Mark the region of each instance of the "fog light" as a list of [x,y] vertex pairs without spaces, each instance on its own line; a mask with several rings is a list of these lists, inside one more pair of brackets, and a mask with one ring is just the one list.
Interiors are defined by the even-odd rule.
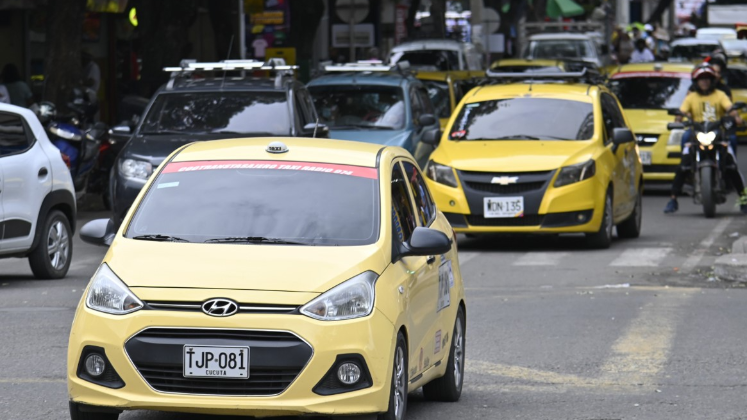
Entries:
[[103,357],[96,353],[91,353],[93,354],[88,355],[85,361],[85,368],[88,374],[93,377],[97,377],[101,376],[104,372],[106,365],[105,361]]
[[581,213],[577,215],[577,220],[580,222],[584,222],[586,219],[586,215],[582,213]]
[[348,385],[352,385],[359,381],[361,374],[361,370],[359,366],[354,363],[346,362],[341,365],[338,369],[338,379],[344,384]]
[[449,202],[450,206],[455,206],[455,204],[456,204],[454,200],[452,200]]

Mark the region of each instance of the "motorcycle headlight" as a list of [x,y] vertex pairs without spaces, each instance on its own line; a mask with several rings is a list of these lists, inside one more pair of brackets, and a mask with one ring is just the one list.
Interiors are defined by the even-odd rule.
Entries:
[[572,165],[561,168],[560,172],[554,184],[554,187],[560,187],[582,181],[595,175],[595,160],[589,160],[589,161],[579,164]]
[[711,145],[716,138],[717,135],[716,132],[710,131],[712,132],[705,133],[701,132],[697,133],[696,137],[699,142],[700,143],[705,146],[707,146]]
[[50,133],[56,136],[66,140],[78,141],[82,140],[82,136],[79,134],[73,132],[61,127],[57,126],[52,126],[48,128]]
[[91,309],[102,312],[117,315],[124,315],[141,309],[144,305],[113,272],[104,262],[99,268],[93,276],[86,300],[86,306]]
[[667,142],[667,145],[674,146],[680,146],[682,141],[682,138],[685,132],[685,130],[679,129],[673,129],[675,130],[671,130],[669,138]]
[[148,162],[131,159],[124,159],[120,164],[120,170],[123,176],[130,178],[138,179],[143,180],[147,180],[152,173],[153,169],[152,165]]
[[429,178],[436,182],[452,187],[457,187],[457,183],[454,171],[451,167],[439,164],[433,161],[429,161],[426,167],[426,173]]
[[375,272],[367,271],[350,279],[335,287],[309,302],[300,309],[301,313],[307,316],[318,320],[329,321],[345,320],[367,316],[373,311],[375,291],[374,286],[378,276]]

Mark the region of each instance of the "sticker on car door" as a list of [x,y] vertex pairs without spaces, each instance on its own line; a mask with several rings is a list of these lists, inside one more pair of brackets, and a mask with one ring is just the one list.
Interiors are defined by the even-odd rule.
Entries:
[[453,284],[453,273],[451,261],[446,261],[439,266],[438,304],[437,312],[449,306],[450,306],[450,292],[451,284]]

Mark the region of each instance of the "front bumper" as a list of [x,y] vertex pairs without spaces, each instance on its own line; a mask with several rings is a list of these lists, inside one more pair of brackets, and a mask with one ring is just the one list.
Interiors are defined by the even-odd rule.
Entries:
[[[71,333],[68,351],[68,389],[71,400],[77,403],[121,409],[139,409],[227,415],[277,416],[311,414],[349,414],[386,412],[388,402],[394,338],[396,333],[393,324],[378,310],[368,317],[356,320],[335,322],[320,322],[301,315],[285,314],[239,314],[225,318],[214,318],[198,312],[143,310],[124,316],[114,316],[93,311],[82,305],[78,309]],[[179,352],[180,344],[175,342],[164,343],[163,338],[142,336],[140,332],[154,328],[180,329],[185,328],[210,332],[221,330],[252,333],[273,332],[297,337],[308,345],[310,357],[300,371],[280,393],[265,395],[206,395],[192,391],[181,393],[159,390],[164,385],[156,385],[135,367],[140,366],[144,357],[155,360],[167,358],[180,365]],[[323,396],[312,391],[333,365],[340,354],[359,354],[367,364],[372,386],[355,391]],[[111,364],[126,385],[118,389],[112,389],[86,381],[77,375],[81,353],[87,345],[103,348]],[[250,377],[252,372],[253,358],[266,369],[287,368],[294,363],[276,355],[287,354],[281,350],[261,352],[260,342],[250,358]],[[130,339],[136,336],[151,347],[141,349],[137,355]],[[183,338],[186,344],[206,344],[211,340],[198,338]],[[296,353],[303,357],[305,345],[293,342]],[[211,345],[227,345],[218,339]],[[164,345],[162,354],[158,349],[160,344]],[[183,378],[173,382],[182,385]]]

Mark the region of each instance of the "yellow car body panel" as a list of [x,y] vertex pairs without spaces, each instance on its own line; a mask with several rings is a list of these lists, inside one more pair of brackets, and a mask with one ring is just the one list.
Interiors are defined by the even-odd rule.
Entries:
[[[237,301],[300,306],[350,278],[367,271],[377,273],[374,308],[370,316],[340,321],[321,321],[300,314],[240,313],[226,317],[210,317],[200,311],[140,310],[124,315],[112,315],[89,308],[86,303],[90,283],[76,311],[68,345],[68,393],[73,403],[127,410],[142,409],[222,415],[279,416],[312,414],[337,415],[386,412],[388,406],[397,333],[403,331],[407,339],[410,392],[446,373],[451,334],[459,307],[465,310],[465,296],[455,243],[449,252],[440,256],[441,262],[450,261],[453,275],[449,305],[439,310],[435,307],[439,295],[440,267],[427,257],[410,256],[392,262],[393,227],[391,191],[391,169],[402,162],[416,163],[408,152],[400,148],[334,140],[276,138],[258,138],[193,143],[174,152],[147,182],[117,233],[103,261],[141,301],[202,302],[219,296]],[[379,169],[380,225],[378,240],[369,246],[276,246],[135,241],[124,236],[137,208],[168,162],[213,161],[217,160],[290,161],[353,165]],[[129,355],[124,345],[142,331],[154,328],[289,332],[311,347],[311,357],[287,388],[275,396],[236,396],[185,394],[158,391],[148,383]],[[319,395],[312,391],[334,365],[338,354],[358,354],[366,361],[372,387],[333,395]],[[99,346],[125,385],[117,390],[86,381],[77,373],[85,346]],[[452,238],[453,231],[443,214],[437,211],[428,227],[442,231]],[[288,153],[270,154],[264,150],[273,141],[281,141],[289,147]],[[444,337],[437,346],[433,337]]]
[[[732,96],[733,102],[743,102],[747,103],[747,89],[743,88],[732,88]],[[731,70],[739,70],[743,74],[747,74],[747,65],[744,58],[739,62],[731,62],[734,60],[730,59],[729,68]],[[743,109],[739,111],[741,117],[743,121],[747,121],[747,110]],[[747,127],[745,127],[741,129],[736,133],[740,136],[747,136]]]
[[[482,215],[482,210],[471,209],[460,175],[462,171],[489,173],[510,173],[514,175],[539,171],[555,171],[548,183],[537,214],[543,217],[551,213],[579,212],[593,210],[591,218],[581,224],[559,227],[547,227],[540,224],[525,226],[489,226],[473,224],[468,221],[460,225],[449,219],[455,231],[463,233],[590,233],[600,230],[606,193],[613,184],[613,223],[619,223],[630,217],[634,209],[637,196],[641,190],[642,171],[636,145],[632,143],[622,145],[613,153],[611,145],[604,145],[601,117],[600,92],[609,92],[604,87],[564,83],[533,84],[518,83],[506,85],[488,86],[475,89],[465,96],[449,122],[449,127],[453,127],[462,107],[471,103],[520,97],[549,98],[592,103],[595,125],[593,138],[585,141],[513,141],[509,140],[491,141],[450,141],[448,129],[430,158],[432,162],[453,168],[457,184],[457,188],[436,182],[429,176],[425,179],[440,210],[461,221],[466,217]],[[589,179],[557,188],[553,186],[560,167],[587,162],[590,158],[596,162],[596,174]]]
[[500,72],[502,67],[506,68],[511,67],[525,67],[529,68],[546,67],[557,67],[564,70],[564,65],[562,61],[558,60],[542,59],[502,59],[493,62],[490,66],[490,69],[496,71]]
[[[674,178],[674,173],[681,161],[681,147],[679,143],[670,145],[668,143],[671,131],[667,129],[667,124],[674,121],[674,117],[669,115],[666,110],[658,109],[624,109],[626,118],[630,121],[632,130],[639,135],[638,144],[644,163],[644,181],[661,182],[671,182]],[[661,73],[670,77],[689,78],[694,66],[688,63],[640,63],[618,66],[610,75],[610,80],[628,74],[633,75],[637,73],[647,74],[654,73]]]

